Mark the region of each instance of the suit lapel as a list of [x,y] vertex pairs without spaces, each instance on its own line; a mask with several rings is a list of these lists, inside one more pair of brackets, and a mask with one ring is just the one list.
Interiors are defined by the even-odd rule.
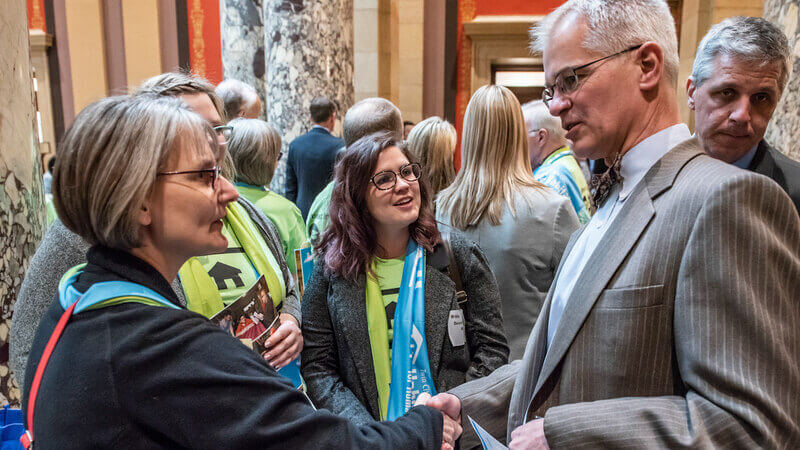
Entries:
[[339,321],[346,339],[363,388],[369,403],[368,408],[374,417],[380,416],[377,394],[377,388],[370,344],[366,311],[366,277],[362,273],[355,284],[344,280],[340,285],[342,290],[335,300],[335,306],[338,312],[337,317],[344,319]]
[[[622,208],[586,263],[568,300],[550,348],[547,352],[533,392],[529,398],[533,399],[561,361],[601,293],[618,270],[655,215],[653,200],[671,187],[682,167],[689,161],[703,152],[695,139],[690,139],[674,147],[651,168],[623,205],[617,206]],[[548,301],[552,296],[554,289],[550,290]],[[573,235],[572,244],[577,239]],[[566,259],[566,253],[562,260]]]

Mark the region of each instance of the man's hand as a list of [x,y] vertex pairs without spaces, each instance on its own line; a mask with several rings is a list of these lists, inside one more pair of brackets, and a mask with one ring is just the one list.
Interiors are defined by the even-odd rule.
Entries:
[[454,395],[446,393],[441,393],[429,399],[425,405],[439,410],[460,423],[461,419],[461,403],[459,398]]
[[268,362],[277,370],[285,366],[293,360],[298,357],[303,347],[303,338],[297,321],[291,314],[280,314],[281,324],[265,342],[269,352],[265,355]]
[[511,434],[511,441],[509,447],[510,450],[534,449],[549,450],[549,446],[544,433],[544,419],[540,418],[531,421],[515,429]]
[[415,406],[424,405],[440,410],[443,416],[443,431],[442,450],[453,450],[455,447],[455,442],[460,436],[462,432],[460,412],[461,408],[459,399],[451,394],[438,394],[432,398],[427,392],[419,395],[415,402]]

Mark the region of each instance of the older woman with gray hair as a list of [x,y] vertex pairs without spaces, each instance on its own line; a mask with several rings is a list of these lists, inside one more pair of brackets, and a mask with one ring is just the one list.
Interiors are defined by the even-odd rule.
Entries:
[[107,98],[85,107],[65,136],[54,175],[54,204],[64,225],[91,244],[86,264],[74,267],[61,280],[59,292],[39,325],[30,355],[23,393],[23,405],[31,438],[40,448],[237,448],[320,448],[334,442],[346,448],[438,448],[442,443],[442,415],[428,407],[416,407],[395,422],[357,426],[326,411],[318,411],[256,354],[204,317],[181,306],[169,283],[190,257],[224,251],[229,243],[223,232],[223,220],[238,195],[230,182],[220,175],[219,161],[224,150],[216,144],[211,126],[175,99],[138,96]]
[[261,120],[240,118],[229,123],[233,128],[227,147],[236,169],[236,187],[239,193],[253,204],[271,220],[279,232],[283,249],[289,269],[292,273],[296,272],[294,250],[308,245],[304,222],[300,210],[291,201],[268,189],[281,153],[281,137],[272,126]]

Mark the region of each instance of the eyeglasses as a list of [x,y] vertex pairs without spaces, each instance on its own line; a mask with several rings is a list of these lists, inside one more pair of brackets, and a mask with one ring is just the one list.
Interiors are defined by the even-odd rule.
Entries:
[[221,168],[217,166],[210,169],[193,170],[185,171],[179,171],[161,172],[157,173],[157,176],[167,176],[183,174],[198,174],[202,180],[210,185],[212,189],[216,190],[216,185],[221,173]]
[[232,134],[233,128],[232,126],[218,126],[213,128],[213,129],[218,136],[222,136],[224,138],[224,142],[222,143],[226,143],[229,141]]
[[580,87],[581,81],[584,81],[590,74],[581,79],[576,72],[597,63],[611,58],[640,48],[644,44],[639,44],[608,56],[595,60],[580,66],[567,68],[561,71],[557,76],[553,85],[546,85],[542,95],[542,99],[545,105],[549,107],[549,103],[554,98],[556,88],[563,96],[574,92]]
[[421,175],[421,166],[417,163],[409,163],[400,167],[399,173],[391,170],[387,170],[379,172],[372,176],[370,180],[378,190],[389,190],[395,187],[398,175],[408,182],[412,182],[418,180]]

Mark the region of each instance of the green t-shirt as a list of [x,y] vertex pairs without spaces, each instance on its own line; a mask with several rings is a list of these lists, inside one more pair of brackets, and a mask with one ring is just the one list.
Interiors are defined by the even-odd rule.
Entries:
[[382,296],[386,314],[389,344],[391,350],[393,335],[393,323],[398,296],[401,284],[404,265],[404,259],[382,259],[376,257],[374,267],[375,273]]
[[306,223],[306,230],[309,242],[313,243],[327,228],[329,224],[329,209],[332,193],[335,184],[332,180],[317,196],[314,200],[309,210]]
[[57,217],[57,213],[54,207],[53,201],[52,194],[46,194],[45,198],[46,216],[46,226],[50,225],[54,222]]
[[276,227],[280,236],[283,250],[289,270],[292,274],[296,273],[296,263],[294,251],[308,245],[305,225],[300,210],[289,200],[273,192],[262,187],[253,186],[240,183],[235,183],[238,193],[252,203],[270,219]]

